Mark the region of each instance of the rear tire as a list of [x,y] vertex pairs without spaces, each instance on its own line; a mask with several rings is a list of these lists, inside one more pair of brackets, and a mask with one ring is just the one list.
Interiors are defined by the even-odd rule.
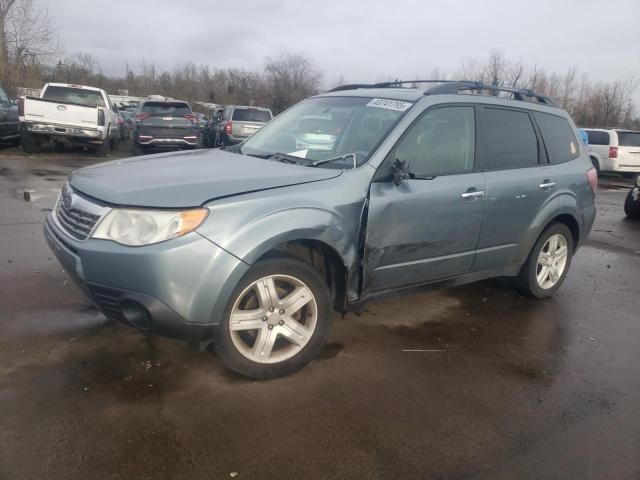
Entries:
[[231,296],[222,321],[215,330],[213,347],[215,352],[226,367],[246,377],[254,379],[267,379],[288,375],[302,368],[319,354],[331,332],[332,310],[329,290],[324,280],[311,266],[299,260],[285,257],[262,260],[253,265],[241,280]]
[[633,191],[635,188],[629,191],[625,201],[624,207],[624,211],[627,217],[634,219],[640,219],[640,201],[633,201]]
[[29,133],[27,129],[23,127],[20,131],[20,142],[22,146],[24,153],[31,154],[38,153],[40,150],[40,145],[33,134]]
[[[518,276],[512,280],[513,286],[524,295],[540,299],[552,296],[562,284],[570,268],[574,245],[572,234],[566,225],[559,223],[552,223],[542,233],[534,245]],[[558,241],[559,246],[554,249],[553,244],[554,239]],[[564,257],[561,251],[564,246]]]
[[134,156],[138,156],[147,154],[148,152],[147,147],[145,147],[139,144],[134,140],[133,152]]

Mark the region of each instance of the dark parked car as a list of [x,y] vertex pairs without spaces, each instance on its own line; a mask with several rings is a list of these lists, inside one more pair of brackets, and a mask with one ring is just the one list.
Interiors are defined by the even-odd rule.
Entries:
[[209,146],[214,147],[235,145],[245,140],[256,132],[272,119],[273,117],[270,109],[257,107],[243,106],[228,106],[222,111],[211,122],[208,136]]
[[201,134],[198,118],[192,111],[187,102],[176,100],[145,100],[142,105],[140,113],[135,117],[136,123],[133,140],[136,154],[144,153],[155,147],[187,148],[191,149],[200,146]]
[[133,132],[135,128],[135,116],[136,114],[130,111],[126,110],[120,112],[122,115],[128,126],[130,132]]
[[0,141],[5,142],[19,142],[19,122],[18,107],[8,96],[2,87],[0,85]]
[[[595,215],[596,171],[569,115],[550,100],[529,91],[509,90],[514,99],[468,93],[504,91],[494,86],[470,82],[453,82],[428,89],[402,88],[397,83],[344,87],[308,99],[289,109],[236,148],[159,156],[144,162],[124,159],[74,171],[45,224],[45,236],[64,268],[106,316],[138,328],[184,338],[200,348],[212,345],[223,364],[247,377],[268,378],[293,373],[317,356],[331,333],[332,310],[348,311],[381,294],[421,285],[452,286],[493,277],[511,277],[517,290],[537,299],[552,296],[564,281],[575,253],[591,231]],[[325,131],[320,138],[304,134],[306,129]],[[301,137],[307,146],[299,151]]]
[[130,128],[123,111],[118,111],[118,115],[117,122],[119,130],[121,140],[128,140],[130,137]]
[[635,184],[630,190],[627,195],[625,202],[624,209],[626,215],[630,218],[636,219],[640,219],[640,175],[638,175],[635,180]]

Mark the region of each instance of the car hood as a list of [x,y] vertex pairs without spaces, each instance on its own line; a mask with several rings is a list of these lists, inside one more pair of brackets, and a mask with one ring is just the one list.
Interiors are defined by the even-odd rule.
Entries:
[[198,150],[191,152],[169,153],[111,161],[74,171],[69,180],[72,187],[79,192],[96,199],[114,205],[141,207],[177,208],[200,206],[217,198],[329,179],[341,175],[341,170],[322,169],[288,164],[217,150]]

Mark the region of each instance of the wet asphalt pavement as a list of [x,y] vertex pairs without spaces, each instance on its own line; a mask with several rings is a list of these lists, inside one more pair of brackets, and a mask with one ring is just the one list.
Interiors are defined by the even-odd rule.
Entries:
[[[446,290],[399,295],[369,304],[361,315],[336,316],[332,339],[320,358],[292,377],[266,382],[252,382],[225,371],[212,353],[194,351],[182,342],[143,334],[106,320],[72,285],[47,247],[41,232],[43,220],[68,172],[98,160],[88,154],[62,154],[27,157],[0,150],[0,479],[225,479],[236,473],[239,479],[386,478],[471,479],[640,479],[640,223],[625,220],[622,207],[626,189],[601,188],[598,195],[598,218],[588,244],[577,254],[566,282],[555,297],[542,302],[521,298],[500,279]],[[24,201],[24,188],[30,189],[30,202]]]

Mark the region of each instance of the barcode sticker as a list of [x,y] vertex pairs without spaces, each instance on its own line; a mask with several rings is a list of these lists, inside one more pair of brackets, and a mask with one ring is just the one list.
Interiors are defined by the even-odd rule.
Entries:
[[394,100],[379,98],[375,98],[370,101],[366,106],[387,109],[401,112],[405,111],[412,106],[412,103]]

